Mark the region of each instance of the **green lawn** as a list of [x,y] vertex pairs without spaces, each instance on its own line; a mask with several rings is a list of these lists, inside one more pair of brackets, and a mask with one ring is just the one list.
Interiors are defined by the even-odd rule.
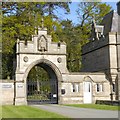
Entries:
[[96,109],[109,110],[118,110],[118,106],[105,105],[95,104],[68,104],[65,106],[70,106],[84,108],[89,108]]
[[58,114],[52,113],[53,112],[48,112],[43,110],[37,109],[39,108],[34,108],[30,106],[2,106],[2,118],[63,118],[64,120],[69,118],[65,118],[65,117]]

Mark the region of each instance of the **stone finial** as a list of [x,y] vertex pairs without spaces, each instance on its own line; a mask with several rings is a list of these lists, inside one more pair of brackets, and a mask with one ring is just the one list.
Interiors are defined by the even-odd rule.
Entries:
[[37,35],[37,28],[35,26],[35,35]]
[[96,25],[95,19],[93,19],[92,24],[92,40],[98,39],[96,40],[99,40],[102,36],[103,38],[103,34],[104,26],[100,25]]
[[97,37],[98,40],[98,37],[97,32],[95,19],[93,17],[92,24],[92,38],[94,41]]
[[47,35],[47,28],[44,27],[44,21],[42,16],[41,23],[41,27],[38,26],[38,35]]
[[44,27],[44,23],[43,16],[41,20],[41,26],[43,30]]
[[19,43],[20,39],[18,37],[17,39],[17,43]]

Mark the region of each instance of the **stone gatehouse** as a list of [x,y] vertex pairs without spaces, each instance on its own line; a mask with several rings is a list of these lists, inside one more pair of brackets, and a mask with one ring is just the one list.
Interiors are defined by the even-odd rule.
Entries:
[[[27,78],[30,71],[33,67],[38,65],[46,70],[50,76],[51,96],[50,101],[60,104],[94,103],[98,100],[118,100],[119,98],[118,88],[119,84],[120,56],[120,35],[118,29],[118,24],[120,19],[120,15],[116,11],[112,11],[104,17],[101,25],[97,25],[93,20],[91,41],[82,48],[82,61],[83,67],[80,72],[76,73],[70,73],[67,68],[66,61],[66,44],[63,42],[52,42],[51,36],[47,34],[47,28],[38,28],[38,33],[32,36],[32,40],[27,42],[27,45],[24,41],[18,40],[17,43],[17,50],[16,55],[17,57],[16,64],[15,81],[8,82],[4,81],[0,84],[3,91],[3,95],[2,100],[3,104],[10,104],[21,105],[28,104],[28,98],[29,92],[32,85],[36,93],[40,93],[36,95],[41,95],[40,90],[38,91],[39,86],[40,82],[29,83]],[[120,5],[120,3],[118,3],[118,8]],[[41,96],[36,96],[38,98]]]

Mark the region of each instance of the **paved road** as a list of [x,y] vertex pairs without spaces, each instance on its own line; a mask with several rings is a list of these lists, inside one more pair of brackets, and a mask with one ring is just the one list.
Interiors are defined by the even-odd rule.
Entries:
[[48,105],[33,105],[31,106],[46,110],[48,111],[57,113],[65,116],[71,118],[118,118],[118,111],[101,110],[92,109],[80,108],[79,108],[67,106],[58,105],[50,104]]

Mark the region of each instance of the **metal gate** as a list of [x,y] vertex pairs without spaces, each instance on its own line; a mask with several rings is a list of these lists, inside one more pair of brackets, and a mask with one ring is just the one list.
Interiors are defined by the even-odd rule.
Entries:
[[34,81],[30,80],[27,80],[27,100],[28,104],[57,104],[58,102],[58,87],[57,80],[38,80]]

